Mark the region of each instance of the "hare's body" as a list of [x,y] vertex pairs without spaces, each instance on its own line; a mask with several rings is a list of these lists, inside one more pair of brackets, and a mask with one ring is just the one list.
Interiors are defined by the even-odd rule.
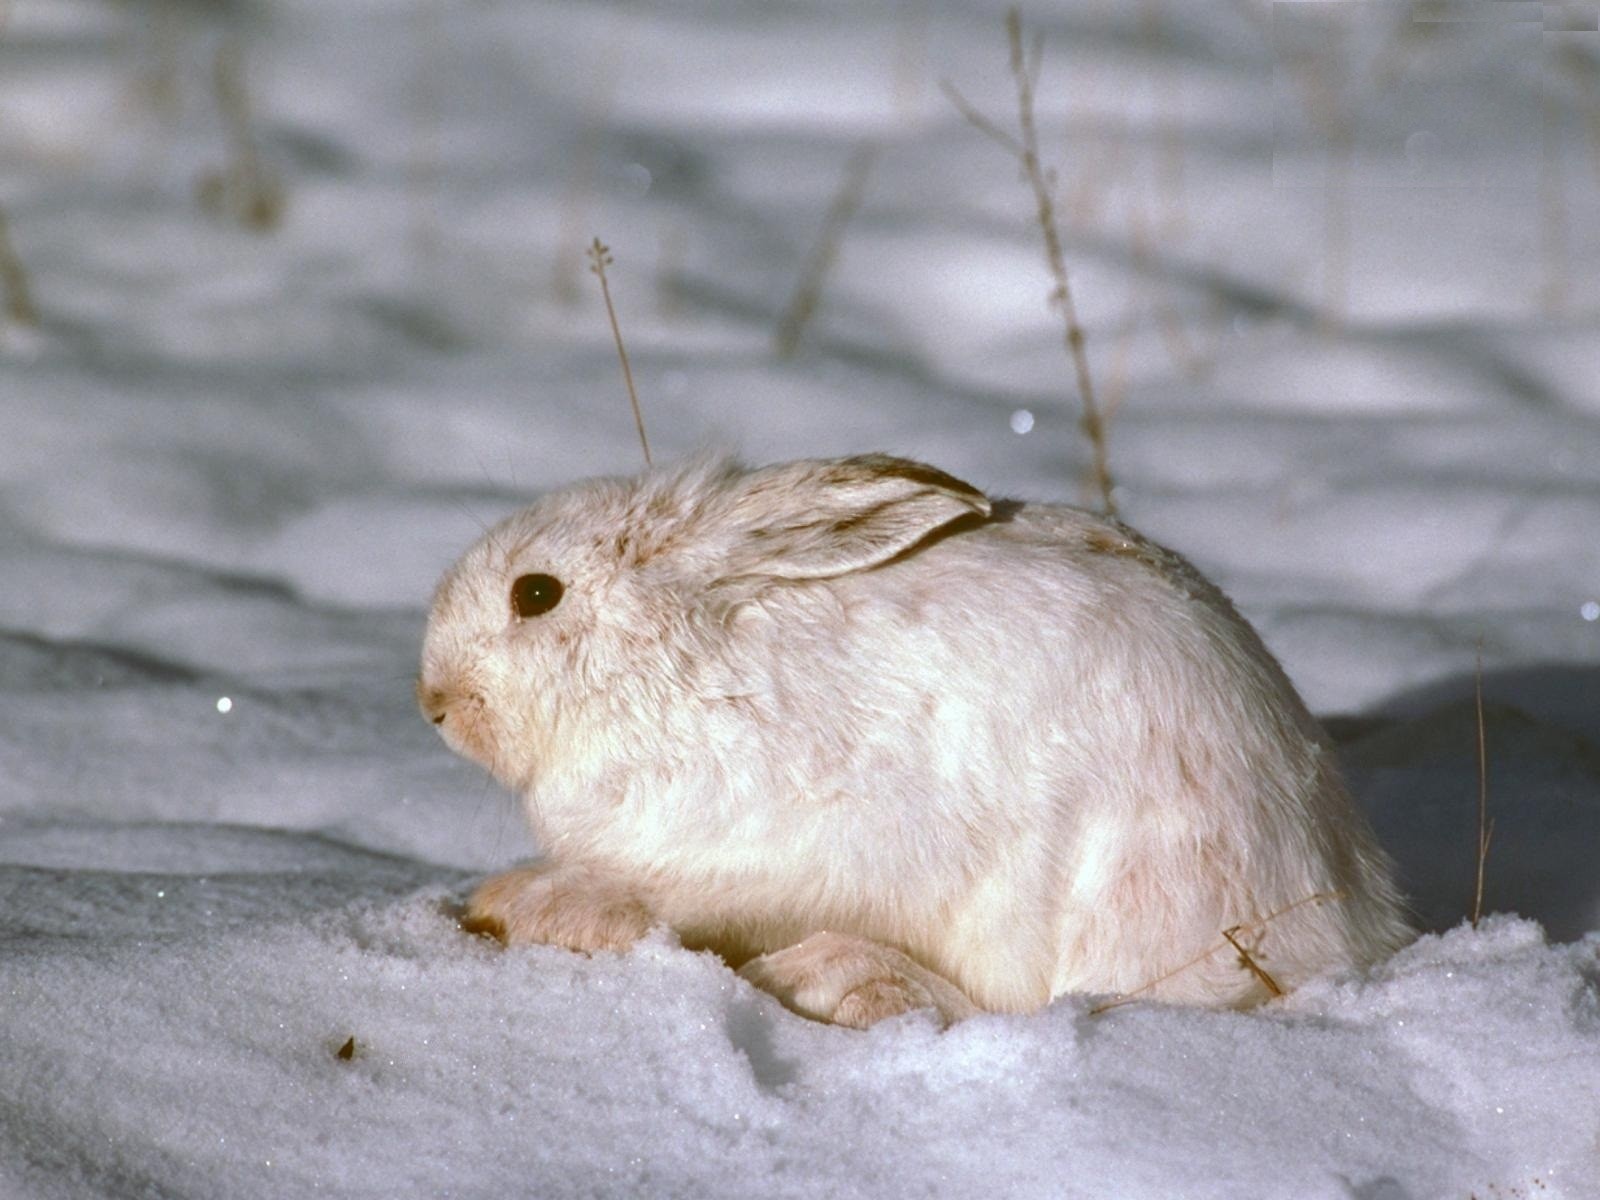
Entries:
[[[1269,653],[1225,599],[1181,560],[1117,525],[1067,507],[998,504],[930,469],[876,457],[744,472],[721,463],[559,493],[501,526],[441,586],[424,658],[423,703],[456,745],[520,788],[553,871],[580,871],[677,930],[687,944],[711,946],[736,961],[784,950],[823,930],[898,950],[988,1010],[1033,1010],[1066,991],[1125,992],[1184,1002],[1236,1005],[1264,997],[1264,986],[1220,936],[1232,926],[1254,961],[1285,988],[1320,970],[1371,963],[1405,937],[1385,859],[1343,790],[1321,734]],[[505,588],[529,571],[563,579],[570,600],[538,619],[506,620]],[[845,499],[833,507],[804,490],[832,480]],[[540,641],[529,673],[517,667],[516,643]],[[588,883],[563,901],[583,910]],[[503,928],[510,908],[483,914]]]

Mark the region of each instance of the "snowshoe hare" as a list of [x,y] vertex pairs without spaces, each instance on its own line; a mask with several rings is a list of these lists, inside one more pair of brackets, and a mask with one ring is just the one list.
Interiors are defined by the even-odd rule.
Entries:
[[1031,1011],[1066,992],[1131,993],[1180,1004],[1247,1005],[1319,972],[1373,963],[1408,939],[1387,859],[1342,787],[1328,743],[1270,653],[1225,597],[1182,559],[1120,524],[1070,507],[1000,501],[926,464],[872,454],[748,469],[721,457],[558,490],[490,530],[444,577],[433,601],[417,688],[422,709],[451,746],[521,793],[545,860],[489,879],[469,899],[464,924],[510,943],[550,943],[581,951],[625,947],[659,921],[691,947],[712,948],[801,1014],[857,1027],[923,1005],[953,1020],[978,1010]]

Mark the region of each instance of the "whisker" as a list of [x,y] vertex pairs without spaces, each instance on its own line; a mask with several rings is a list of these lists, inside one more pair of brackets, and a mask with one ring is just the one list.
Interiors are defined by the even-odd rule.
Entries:
[[483,536],[491,536],[491,526],[461,498],[456,496],[450,496],[451,504],[478,526]]

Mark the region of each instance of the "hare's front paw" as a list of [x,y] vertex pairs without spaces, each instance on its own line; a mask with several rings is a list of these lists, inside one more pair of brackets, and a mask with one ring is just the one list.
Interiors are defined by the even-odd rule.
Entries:
[[793,946],[750,961],[738,973],[800,1014],[816,1020],[863,1029],[883,1019],[919,1008],[934,1008],[947,1025],[975,1014],[978,1010],[953,983],[919,965],[899,950],[864,938],[823,931]]
[[550,944],[581,952],[625,949],[645,934],[654,920],[645,904],[625,889],[588,870],[541,864],[505,872],[488,878],[471,894],[460,922],[466,932],[489,935],[507,945]]

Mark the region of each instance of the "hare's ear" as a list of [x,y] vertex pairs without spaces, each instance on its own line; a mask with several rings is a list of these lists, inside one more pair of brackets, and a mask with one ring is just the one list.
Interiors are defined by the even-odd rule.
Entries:
[[881,454],[838,459],[794,462],[749,472],[738,485],[735,501],[726,512],[724,576],[764,576],[791,579],[824,578],[870,568],[906,552],[943,527],[963,517],[988,517],[991,503],[981,491],[930,466]]

